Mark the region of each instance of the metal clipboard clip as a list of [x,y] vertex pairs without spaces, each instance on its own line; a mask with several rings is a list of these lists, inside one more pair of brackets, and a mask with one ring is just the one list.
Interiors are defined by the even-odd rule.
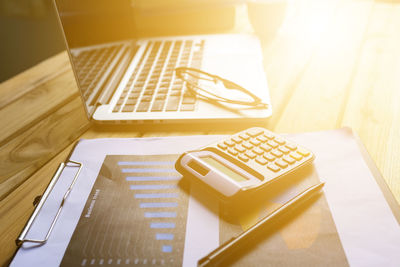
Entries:
[[[46,189],[40,200],[26,224],[25,226],[16,240],[16,245],[19,246],[26,242],[35,243],[42,245],[46,243],[57,221],[63,207],[80,173],[83,166],[82,163],[70,160],[68,160],[60,164],[52,179]],[[63,171],[67,167],[78,167],[78,170],[75,175],[69,187],[65,193],[62,200],[57,212],[44,239],[43,240],[33,239],[25,239],[26,236],[39,213],[46,200],[60,177]],[[75,165],[69,165],[73,163]]]

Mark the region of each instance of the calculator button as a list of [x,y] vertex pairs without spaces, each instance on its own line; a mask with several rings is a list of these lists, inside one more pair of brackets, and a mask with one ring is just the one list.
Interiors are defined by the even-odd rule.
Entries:
[[229,146],[232,147],[236,144],[231,140],[225,140],[224,143]]
[[284,139],[277,137],[273,140],[276,140],[274,141],[281,145],[285,144],[286,142]]
[[287,148],[283,146],[282,146],[278,148],[278,150],[286,154],[290,152],[291,151]]
[[305,157],[309,155],[311,153],[309,152],[308,151],[301,148],[298,148],[297,151],[298,153]]
[[238,154],[239,153],[235,150],[231,148],[229,148],[228,151],[228,153],[232,154],[233,156],[237,156]]
[[242,142],[242,139],[236,136],[232,137],[231,140],[232,140],[236,143],[238,143],[238,144]]
[[269,154],[264,154],[263,157],[269,161],[271,161],[275,160],[275,157],[268,153]]
[[252,159],[256,157],[257,156],[254,152],[250,151],[248,151],[244,153],[247,157]]
[[239,154],[238,158],[244,162],[246,162],[250,159],[244,155],[240,154]]
[[246,133],[252,137],[255,137],[263,133],[264,131],[261,129],[257,128],[253,128],[249,130]]
[[224,143],[219,143],[217,146],[222,149],[224,150],[228,148],[227,147]]
[[243,133],[239,134],[239,137],[244,140],[249,140],[250,138],[247,134]]
[[293,144],[289,143],[288,142],[285,146],[291,150],[296,150],[297,146]]
[[269,145],[263,144],[261,144],[260,147],[262,149],[267,152],[268,152],[272,149]]
[[250,139],[250,143],[254,145],[255,146],[257,146],[262,142],[256,139],[252,139],[251,141]]
[[274,164],[271,163],[267,165],[267,168],[274,172],[277,172],[281,169],[279,167]]
[[243,147],[244,146],[238,145],[236,147],[235,145],[235,150],[236,150],[241,153],[243,153],[247,150]]
[[292,158],[286,155],[286,156],[283,157],[283,160],[290,164],[294,164],[296,161]]
[[247,142],[245,142],[241,145],[247,149],[249,149],[253,148],[253,145]]
[[265,131],[264,136],[269,139],[274,139],[275,136],[273,134],[266,132]]
[[284,161],[280,159],[279,158],[276,162],[275,160],[275,164],[280,167],[282,168],[286,168],[288,165],[289,164]]
[[271,140],[266,143],[273,148],[276,148],[280,145],[275,142]]
[[259,157],[255,159],[256,162],[262,165],[264,165],[268,163],[269,162],[265,159],[261,157]]
[[264,142],[268,141],[268,137],[267,139],[264,135],[261,135],[256,138],[256,139],[264,143]]
[[264,154],[264,150],[263,150],[258,147],[257,147],[252,150],[252,151],[257,154],[260,155]]
[[292,152],[288,155],[294,159],[298,161],[302,159],[302,155],[301,155],[296,152]]
[[283,154],[283,153],[277,150],[273,150],[272,152],[271,150],[271,154],[277,157],[281,157]]

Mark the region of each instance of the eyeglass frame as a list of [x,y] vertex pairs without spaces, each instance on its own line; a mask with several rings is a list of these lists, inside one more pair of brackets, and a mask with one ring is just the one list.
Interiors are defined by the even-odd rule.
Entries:
[[[267,108],[268,104],[262,102],[260,98],[248,90],[234,82],[223,78],[217,75],[212,74],[196,68],[186,67],[175,67],[175,72],[178,78],[187,83],[187,88],[192,91],[196,94],[204,98],[220,102],[224,102],[232,104],[236,104],[254,107],[257,108]],[[219,80],[223,84],[226,89],[230,90],[232,89],[240,91],[250,96],[253,100],[252,102],[248,101],[237,100],[231,99],[214,94],[208,90],[203,88],[196,83],[184,78],[184,73],[196,79],[201,80],[205,80],[212,81],[216,84]],[[215,97],[215,99],[198,93],[197,91],[192,88],[196,88],[199,90],[211,95]],[[211,78],[208,79],[191,74],[190,71],[205,75]]]

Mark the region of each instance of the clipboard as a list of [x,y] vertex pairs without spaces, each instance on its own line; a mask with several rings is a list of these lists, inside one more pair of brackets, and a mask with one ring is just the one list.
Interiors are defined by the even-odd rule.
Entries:
[[[60,164],[49,184],[45,190],[39,201],[36,206],[32,214],[18,237],[15,241],[17,246],[19,247],[26,243],[35,243],[41,245],[46,243],[58,219],[64,205],[80,174],[83,164],[79,162],[68,159]],[[42,239],[27,239],[26,236],[29,231],[48,197],[50,193],[59,179],[63,170],[67,167],[77,167],[78,169],[70,185],[66,191],[61,202],[58,210],[52,221],[50,226],[44,238]],[[72,166],[69,164],[73,164]]]
[[[73,188],[80,188],[75,186],[79,179],[85,171],[81,171],[86,161],[81,161],[79,157],[75,157],[74,151],[76,151],[76,147],[70,154],[74,154],[73,161],[70,160],[70,157],[63,163],[59,167],[51,180],[34,212],[21,233],[18,240],[19,244],[33,242],[31,240],[25,238],[36,218],[41,208],[57,182],[60,178],[62,172],[69,168],[76,168],[73,180],[65,191],[63,199],[57,213],[54,215],[53,220],[44,238],[39,240],[33,240],[34,243],[46,247],[51,243],[46,241],[53,235],[57,236],[58,232],[53,230],[60,218],[65,218],[66,213],[60,214],[64,204],[66,203]],[[182,150],[211,143],[224,137],[225,136],[193,136],[191,137],[179,137],[157,138],[127,139],[111,139],[83,140],[94,144],[102,145],[106,143],[111,147],[126,144],[137,144],[136,155],[141,155],[140,153],[153,146],[158,146],[153,150],[162,153],[170,153],[172,145],[174,148],[174,153],[179,153],[174,144],[179,141],[182,146]],[[332,132],[338,131],[342,134],[349,136],[349,138],[354,138],[358,145],[358,149],[362,156],[362,161],[365,162],[373,179],[378,185],[379,189],[383,194],[385,200],[390,208],[394,218],[400,226],[400,208],[374,163],[365,148],[362,144],[359,139],[348,127],[344,129],[334,130]],[[200,256],[203,256],[211,250],[202,251]],[[203,235],[209,239],[212,236]],[[72,178],[71,169],[69,172]],[[115,154],[119,152],[111,152]],[[310,133],[313,134],[320,134],[318,133]],[[321,132],[323,135],[325,132]]]

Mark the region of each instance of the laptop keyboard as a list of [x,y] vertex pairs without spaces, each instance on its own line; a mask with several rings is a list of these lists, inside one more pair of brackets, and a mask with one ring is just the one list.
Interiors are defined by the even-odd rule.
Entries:
[[83,51],[73,58],[80,85],[83,91],[83,95],[86,100],[93,92],[96,86],[100,81],[107,69],[110,63],[118,52],[124,45],[121,44],[98,48],[93,48],[89,50]]
[[177,40],[175,41],[155,41],[149,42],[143,54],[125,87],[117,103],[113,109],[113,112],[161,112],[165,111],[170,112],[175,111],[194,111],[196,106],[196,96],[188,91],[184,91],[185,83],[175,76],[174,69],[178,67],[185,67],[200,68],[204,47],[204,40]]

